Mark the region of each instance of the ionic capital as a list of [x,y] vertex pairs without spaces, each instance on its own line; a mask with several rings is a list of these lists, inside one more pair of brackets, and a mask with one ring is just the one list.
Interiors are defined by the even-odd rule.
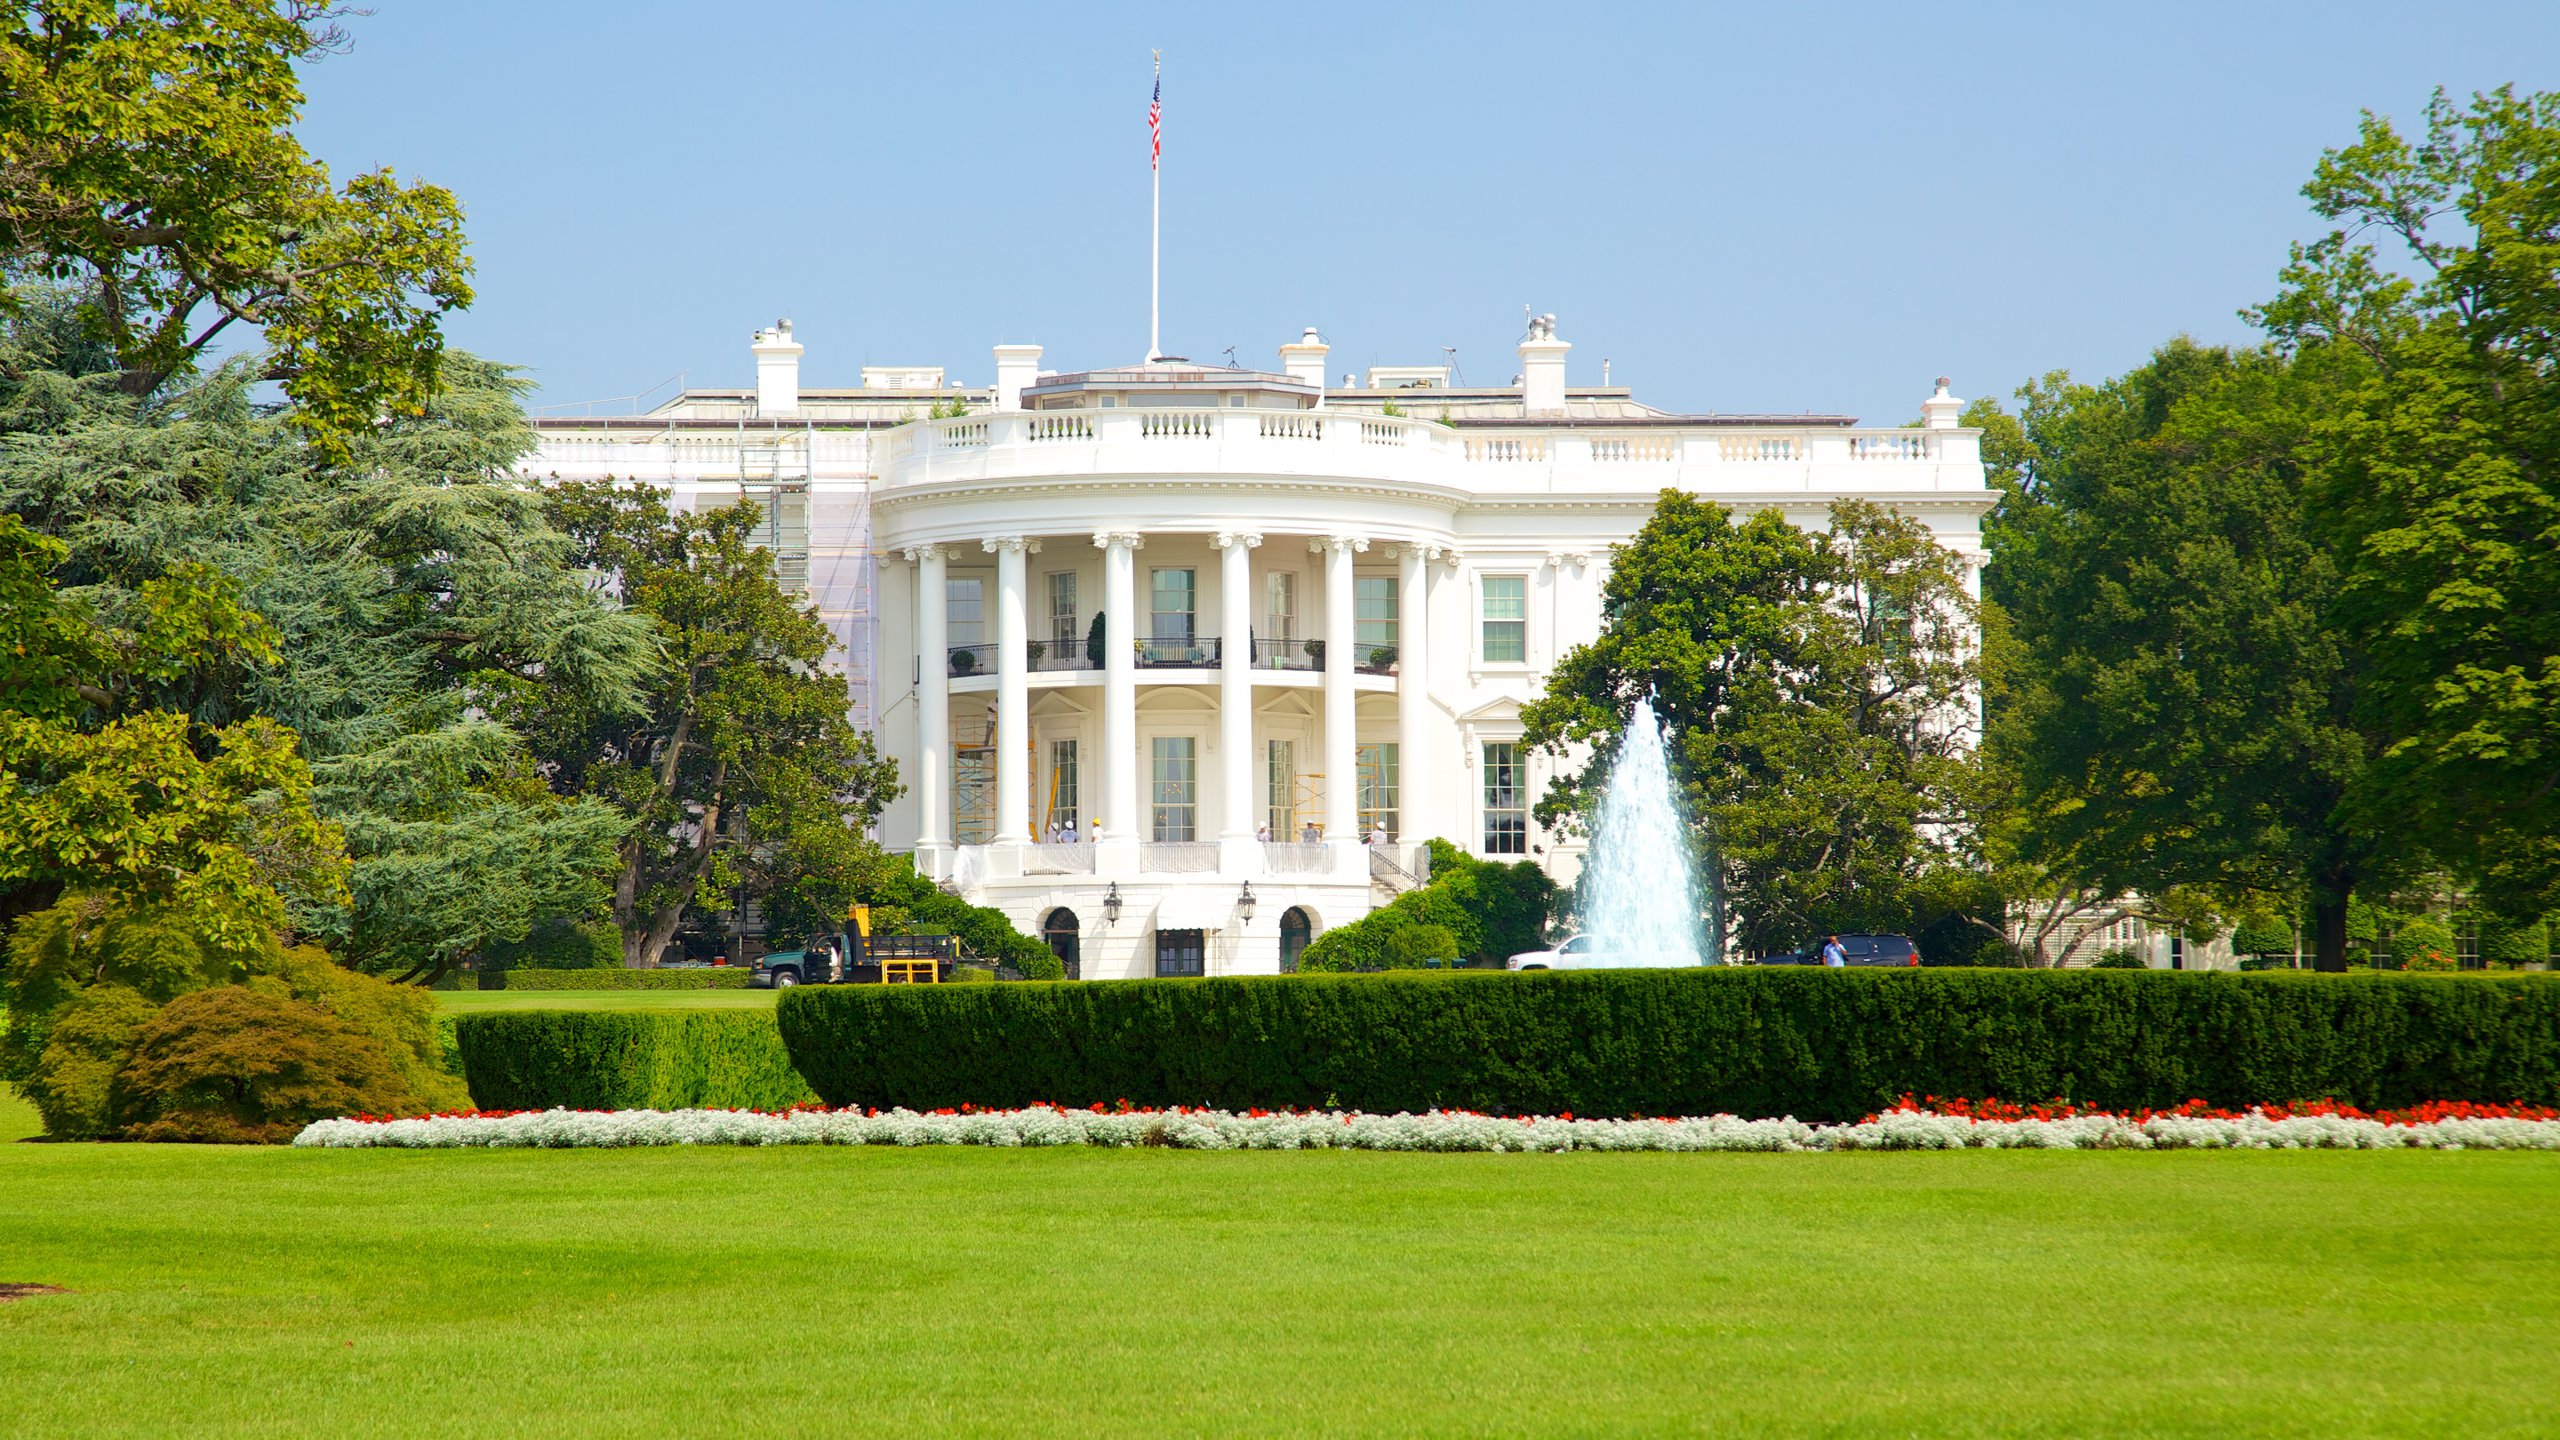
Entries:
[[1091,541],[1096,548],[1108,549],[1117,546],[1132,550],[1142,549],[1144,545],[1144,535],[1134,531],[1095,531]]
[[1256,533],[1221,532],[1213,537],[1216,548],[1225,550],[1240,546],[1249,551],[1260,546],[1262,542],[1262,536]]
[[1017,536],[983,538],[980,542],[981,550],[986,553],[1008,552],[1021,554],[1039,553],[1043,547],[1040,539]]

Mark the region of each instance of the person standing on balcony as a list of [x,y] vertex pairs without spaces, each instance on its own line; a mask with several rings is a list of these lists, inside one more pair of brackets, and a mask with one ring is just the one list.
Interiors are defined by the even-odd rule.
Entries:
[[1268,844],[1272,839],[1272,829],[1267,819],[1257,827],[1256,840]]
[[1310,819],[1303,827],[1300,838],[1302,843],[1321,843],[1323,836],[1320,824]]
[[1388,832],[1381,821],[1375,821],[1366,841],[1371,847],[1383,847],[1389,843],[1389,837]]

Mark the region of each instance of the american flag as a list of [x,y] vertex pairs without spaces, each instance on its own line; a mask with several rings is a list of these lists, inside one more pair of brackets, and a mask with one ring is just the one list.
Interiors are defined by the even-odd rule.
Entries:
[[1161,152],[1161,77],[1159,60],[1154,85],[1154,91],[1148,111],[1148,121],[1151,139],[1151,170],[1159,169]]

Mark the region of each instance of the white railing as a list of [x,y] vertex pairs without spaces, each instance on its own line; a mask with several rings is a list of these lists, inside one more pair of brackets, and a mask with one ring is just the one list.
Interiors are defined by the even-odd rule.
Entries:
[[1891,432],[1880,434],[1851,434],[1848,441],[1850,458],[1861,461],[1880,460],[1915,461],[1927,458],[1925,437],[1919,432]]
[[1093,846],[1081,843],[1067,844],[1039,843],[1028,846],[1025,861],[1025,873],[1036,875],[1048,874],[1093,873],[1095,866]]
[[1260,438],[1320,441],[1323,437],[1324,416],[1311,412],[1280,412],[1257,415],[1257,430]]
[[1792,461],[1804,458],[1804,444],[1794,436],[1741,435],[1719,437],[1719,456],[1725,462]]
[[1219,846],[1213,841],[1153,842],[1140,844],[1140,871],[1150,873],[1215,873],[1219,867]]
[[1325,874],[1330,872],[1330,846],[1324,843],[1288,842],[1266,842],[1263,847],[1266,872],[1273,875]]
[[[860,466],[892,487],[915,481],[1125,472],[1356,476],[1502,490],[1546,486],[1760,485],[1779,478],[1774,470],[1736,469],[1719,478],[1715,467],[1809,466],[1814,470],[1855,465],[1864,473],[1842,484],[1976,488],[1977,440],[1973,431],[1857,430],[1839,426],[1611,425],[1586,422],[1486,430],[1347,410],[1295,411],[1225,408],[1177,410],[1118,409],[1072,412],[998,412],[900,425],[869,436]],[[752,432],[743,450],[735,438],[688,439],[683,461],[705,474],[794,466],[801,451],[756,446]],[[1456,467],[1490,467],[1471,480]],[[1629,467],[1662,467],[1653,475],[1634,474]],[[561,452],[546,440],[545,459]]]
[[1678,441],[1672,436],[1654,434],[1626,437],[1595,437],[1590,441],[1592,458],[1595,462],[1608,463],[1665,462],[1678,458]]
[[1156,412],[1140,412],[1140,435],[1144,438],[1209,438],[1213,431],[1215,417],[1213,413],[1186,411]]

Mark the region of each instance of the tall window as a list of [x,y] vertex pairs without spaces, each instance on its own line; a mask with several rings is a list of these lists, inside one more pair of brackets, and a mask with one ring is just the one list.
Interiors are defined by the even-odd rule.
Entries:
[[1398,793],[1399,746],[1393,743],[1361,745],[1357,748],[1359,824],[1364,838],[1381,827],[1391,836],[1401,838]]
[[1524,663],[1526,659],[1526,576],[1486,576],[1482,578],[1482,659],[1488,663]]
[[1267,821],[1272,841],[1289,842],[1297,840],[1296,827],[1294,743],[1283,738],[1266,741],[1267,803]]
[[1270,572],[1265,577],[1265,613],[1262,638],[1275,644],[1284,655],[1296,640],[1297,616],[1295,574],[1290,572]]
[[1049,573],[1047,579],[1050,625],[1050,656],[1061,659],[1079,652],[1083,636],[1078,613],[1077,574],[1071,571]]
[[976,576],[946,578],[947,640],[951,646],[976,645],[984,642],[984,578]]
[[1048,827],[1044,827],[1044,835],[1059,829],[1074,831],[1080,822],[1078,759],[1078,742],[1073,739],[1052,740],[1049,785]]
[[1482,750],[1484,833],[1482,851],[1489,855],[1523,855],[1527,853],[1527,811],[1522,762],[1517,743],[1487,743]]
[[1156,642],[1180,645],[1192,644],[1195,634],[1196,602],[1195,571],[1188,569],[1159,569],[1152,572],[1151,591],[1152,637]]
[[1196,741],[1191,737],[1157,737],[1151,741],[1153,783],[1152,838],[1158,842],[1186,842],[1196,839]]
[[1361,662],[1372,662],[1376,651],[1382,649],[1392,652],[1398,643],[1398,583],[1396,577],[1384,575],[1354,575],[1355,645]]

